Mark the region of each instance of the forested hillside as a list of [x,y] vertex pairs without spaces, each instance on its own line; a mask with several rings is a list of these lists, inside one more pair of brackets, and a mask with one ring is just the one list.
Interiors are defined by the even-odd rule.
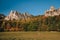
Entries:
[[56,16],[50,17],[52,16],[46,17],[44,15],[40,15],[38,16],[34,16],[31,18],[19,20],[14,20],[10,21],[12,20],[8,21],[2,19],[0,22],[1,22],[0,25],[1,23],[0,27],[0,31],[60,31],[60,16]]

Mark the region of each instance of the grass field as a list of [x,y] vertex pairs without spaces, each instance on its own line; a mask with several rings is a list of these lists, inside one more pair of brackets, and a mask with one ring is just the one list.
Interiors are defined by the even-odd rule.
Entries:
[[60,32],[0,32],[0,40],[60,40]]

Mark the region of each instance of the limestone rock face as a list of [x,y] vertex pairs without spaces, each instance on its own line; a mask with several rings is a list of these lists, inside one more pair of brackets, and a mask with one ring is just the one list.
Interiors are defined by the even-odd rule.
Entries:
[[27,13],[22,14],[16,11],[11,11],[9,15],[5,17],[5,20],[17,20],[24,19],[32,16]]
[[45,16],[56,16],[60,15],[60,7],[59,9],[55,9],[52,5],[51,8],[45,12]]

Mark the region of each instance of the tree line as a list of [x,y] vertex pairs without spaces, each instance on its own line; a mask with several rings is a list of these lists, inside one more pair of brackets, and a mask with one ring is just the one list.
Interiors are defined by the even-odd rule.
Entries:
[[55,16],[51,17],[50,15],[50,17],[46,17],[42,15],[38,15],[40,16],[35,16],[31,18],[19,20],[14,20],[10,21],[12,20],[8,21],[2,19],[0,22],[0,30],[1,32],[6,31],[60,31],[60,16]]

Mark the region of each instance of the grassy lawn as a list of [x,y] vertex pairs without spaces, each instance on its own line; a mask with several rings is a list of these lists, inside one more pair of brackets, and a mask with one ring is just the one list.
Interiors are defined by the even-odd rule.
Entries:
[[0,40],[60,40],[60,32],[0,32]]

